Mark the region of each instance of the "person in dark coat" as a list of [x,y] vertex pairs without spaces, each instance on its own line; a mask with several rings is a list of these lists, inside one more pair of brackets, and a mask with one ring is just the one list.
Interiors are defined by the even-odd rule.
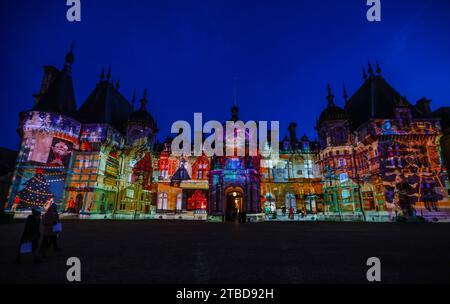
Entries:
[[39,262],[37,253],[39,245],[40,233],[40,229],[41,213],[38,209],[33,209],[31,215],[29,215],[26,221],[24,231],[21,238],[20,242],[17,256],[16,261],[17,263],[21,263],[21,249],[22,245],[26,243],[31,242],[32,246],[32,250],[33,258],[35,263]]
[[[52,234],[50,237],[50,246],[53,246],[54,251],[59,251],[61,250],[58,245],[57,241],[59,233],[52,230]],[[60,220],[57,208],[57,206],[54,202],[51,206],[51,208],[53,212],[53,219],[54,219],[52,227],[58,223],[60,223]]]
[[54,234],[53,229],[54,224],[58,221],[57,220],[54,209],[52,208],[53,200],[54,199],[51,199],[46,203],[45,208],[45,212],[43,216],[41,221],[40,230],[42,235],[41,248],[41,255],[45,258],[48,247],[52,244],[52,238]]

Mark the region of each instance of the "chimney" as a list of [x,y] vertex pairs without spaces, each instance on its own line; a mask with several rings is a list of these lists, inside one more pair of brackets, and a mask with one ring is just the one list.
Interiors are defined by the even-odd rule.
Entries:
[[291,123],[288,128],[290,135],[290,139],[291,145],[293,149],[296,148],[297,144],[297,140],[296,133],[297,124],[295,123]]
[[58,75],[59,71],[56,67],[52,66],[45,66],[43,67],[44,71],[44,75],[41,84],[41,86],[39,94],[32,95],[35,99],[35,104],[37,104],[40,100],[42,96],[46,93],[49,87],[54,81]]
[[421,98],[418,102],[417,100],[416,106],[420,111],[427,114],[431,113],[431,109],[430,104],[431,104],[431,100],[425,98]]

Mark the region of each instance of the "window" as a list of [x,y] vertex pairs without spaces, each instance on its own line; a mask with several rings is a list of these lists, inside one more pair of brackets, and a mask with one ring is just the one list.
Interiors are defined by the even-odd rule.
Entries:
[[182,209],[183,195],[182,192],[181,194],[180,192],[177,196],[176,210],[179,211],[183,210]]
[[126,197],[132,199],[134,198],[134,190],[132,189],[127,189],[126,192]]
[[163,179],[167,179],[168,175],[168,170],[163,170],[161,171],[160,172],[160,178]]
[[346,163],[345,160],[346,159],[339,159],[338,161],[339,167],[344,167]]
[[345,189],[343,190],[342,191],[342,198],[345,200],[349,199],[351,195],[349,190]]
[[198,159],[197,159],[192,168],[193,174],[193,178],[199,180],[203,180],[207,178],[207,174],[209,169],[209,164],[207,159],[202,157]]
[[288,210],[291,208],[295,209],[296,207],[296,200],[295,195],[291,193],[287,193],[285,199],[285,205]]
[[163,192],[159,194],[158,199],[158,210],[167,210],[168,208],[168,197],[167,193]]

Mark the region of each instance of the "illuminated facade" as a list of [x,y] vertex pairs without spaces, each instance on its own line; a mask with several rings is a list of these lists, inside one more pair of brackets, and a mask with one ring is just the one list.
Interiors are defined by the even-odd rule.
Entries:
[[324,194],[326,209],[326,217],[342,220],[364,219],[369,221],[390,220],[399,215],[420,216],[430,220],[449,218],[449,191],[447,170],[442,162],[443,156],[440,146],[442,134],[440,120],[430,111],[430,100],[422,99],[413,105],[391,87],[381,75],[381,70],[378,64],[375,72],[369,63],[368,74],[364,73],[364,83],[349,100],[344,88],[345,107],[341,108],[335,105],[333,95],[329,86],[328,93],[328,106],[322,113],[317,125],[321,146],[319,161],[323,174]]
[[[130,103],[120,92],[120,83],[111,80],[111,72],[102,71],[99,81],[90,95],[77,111],[71,73],[74,57],[72,49],[67,55],[63,69],[45,67],[40,93],[35,96],[36,102],[31,110],[21,113],[19,131],[22,142],[6,208],[19,215],[43,204],[52,197],[67,217],[127,219],[168,219],[225,221],[246,220],[253,221],[312,220],[391,221],[398,215],[418,215],[430,220],[448,218],[448,185],[447,172],[441,161],[443,148],[439,145],[442,135],[440,121],[430,110],[428,101],[423,99],[413,106],[396,92],[381,76],[381,70],[373,71],[371,66],[362,86],[350,99],[344,94],[345,104],[343,108],[337,106],[329,86],[327,99],[328,104],[317,123],[318,140],[310,141],[306,135],[298,139],[295,122],[289,126],[289,135],[280,141],[279,156],[272,155],[269,146],[254,157],[241,157],[173,156],[171,152],[171,139],[159,144],[155,139],[158,131],[156,122],[147,109],[148,99],[145,91],[136,110],[134,95]],[[237,121],[239,110],[235,104],[231,109],[233,121]]]
[[317,164],[319,152],[319,146],[317,142],[309,140],[305,135],[299,140],[296,135],[297,124],[293,123],[289,127],[289,137],[286,136],[280,143],[280,154],[279,159],[275,159],[268,153],[262,152],[261,171],[262,184],[261,189],[261,199],[263,203],[265,213],[269,215],[269,219],[292,218],[299,219],[318,218],[313,215],[322,214],[324,209],[320,169]]

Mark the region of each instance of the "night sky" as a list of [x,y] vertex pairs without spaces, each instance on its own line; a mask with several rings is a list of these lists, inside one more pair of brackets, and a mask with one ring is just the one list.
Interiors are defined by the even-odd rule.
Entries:
[[351,96],[362,83],[362,66],[379,59],[385,79],[413,103],[424,96],[433,100],[432,109],[450,105],[450,0],[382,0],[382,23],[369,23],[366,18],[366,0],[300,0],[292,1],[234,0],[180,1],[166,0],[154,1],[132,0],[82,0],[82,23],[69,23],[66,19],[66,0],[32,0],[10,1],[2,0],[0,4],[1,69],[0,74],[1,102],[0,121],[2,133],[1,146],[18,149],[19,138],[16,132],[19,112],[31,108],[33,104],[32,94],[39,91],[43,65],[54,65],[61,68],[72,40],[76,43],[73,75],[78,107],[86,99],[97,83],[103,66],[112,68],[113,77],[121,79],[121,92],[130,99],[134,88],[141,97],[145,87],[149,89],[149,109],[158,122],[161,140],[170,135],[170,125],[177,120],[192,120],[194,111],[204,112],[204,120],[225,120],[229,118],[233,97],[233,78],[237,78],[237,97],[241,120],[280,120],[282,129],[280,137],[285,136],[288,123],[295,121],[298,125],[298,137],[305,133],[312,138],[317,137],[314,128],[316,119],[326,105],[326,86],[331,83],[339,105],[343,105],[342,88],[344,81]]

